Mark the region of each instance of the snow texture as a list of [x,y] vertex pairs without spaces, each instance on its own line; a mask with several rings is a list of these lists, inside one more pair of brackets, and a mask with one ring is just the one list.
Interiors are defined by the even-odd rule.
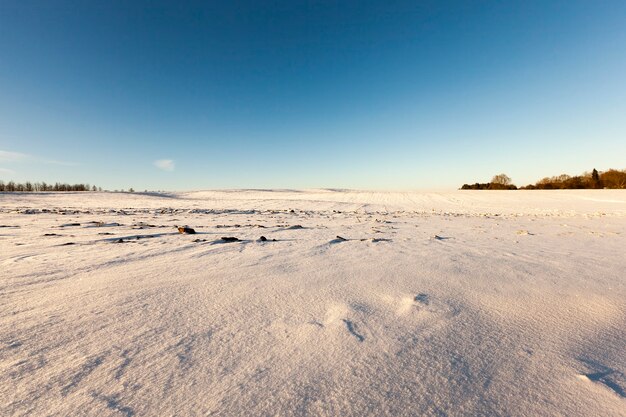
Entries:
[[[0,194],[0,416],[270,416],[381,416],[625,416],[626,408],[626,192],[618,190],[547,191],[371,192],[339,190],[237,190],[175,193],[58,193]],[[197,234],[179,234],[176,226],[191,226]]]

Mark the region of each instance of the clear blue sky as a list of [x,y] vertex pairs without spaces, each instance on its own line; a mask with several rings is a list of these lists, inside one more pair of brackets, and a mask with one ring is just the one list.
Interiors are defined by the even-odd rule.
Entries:
[[0,1],[0,179],[86,182],[107,188],[166,189],[337,187],[375,189],[457,188],[465,182],[485,181],[504,171],[519,185],[561,173],[577,174],[590,169],[626,168],[626,1],[355,1],[351,2],[247,1],[192,2],[126,1]]

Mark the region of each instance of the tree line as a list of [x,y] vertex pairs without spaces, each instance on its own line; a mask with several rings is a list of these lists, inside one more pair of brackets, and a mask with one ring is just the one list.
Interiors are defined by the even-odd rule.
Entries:
[[494,176],[491,182],[487,183],[464,184],[461,188],[463,190],[515,190],[518,188],[511,183],[511,179],[505,174],[501,174]]
[[603,172],[598,172],[595,168],[590,172],[586,172],[577,176],[572,176],[565,174],[557,176],[543,178],[534,184],[530,184],[526,186],[518,187],[511,183],[511,178],[504,174],[495,175],[490,183],[486,183],[464,184],[460,189],[467,190],[508,190],[525,189],[529,190],[540,189],[601,189],[605,188],[612,189],[626,189],[626,170],[622,170],[610,169]]
[[53,184],[48,184],[45,182],[33,182],[17,183],[13,181],[10,181],[6,183],[0,180],[0,192],[40,192],[49,191],[58,192],[81,191],[102,191],[102,187],[91,186],[88,184],[75,184],[61,183],[57,182]]

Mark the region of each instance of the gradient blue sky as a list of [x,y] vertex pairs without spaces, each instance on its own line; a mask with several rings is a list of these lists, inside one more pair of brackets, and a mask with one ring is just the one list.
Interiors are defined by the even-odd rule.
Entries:
[[577,174],[590,169],[626,168],[626,1],[377,1],[330,2],[266,1],[174,2],[144,1],[0,1],[0,179],[87,182],[111,189],[307,188],[326,187],[377,189],[457,188],[465,182],[485,181],[504,171],[519,185],[561,173]]

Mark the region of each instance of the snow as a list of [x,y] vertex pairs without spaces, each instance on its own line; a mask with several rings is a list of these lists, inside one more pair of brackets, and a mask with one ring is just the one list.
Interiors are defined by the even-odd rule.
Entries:
[[[231,190],[169,193],[70,193],[0,194],[0,415],[192,416],[197,415],[394,415],[625,416],[626,408],[626,192],[618,190],[547,191],[370,192],[342,190]],[[179,234],[175,226],[194,227],[196,235]],[[236,237],[241,241],[225,242],[220,237]]]

